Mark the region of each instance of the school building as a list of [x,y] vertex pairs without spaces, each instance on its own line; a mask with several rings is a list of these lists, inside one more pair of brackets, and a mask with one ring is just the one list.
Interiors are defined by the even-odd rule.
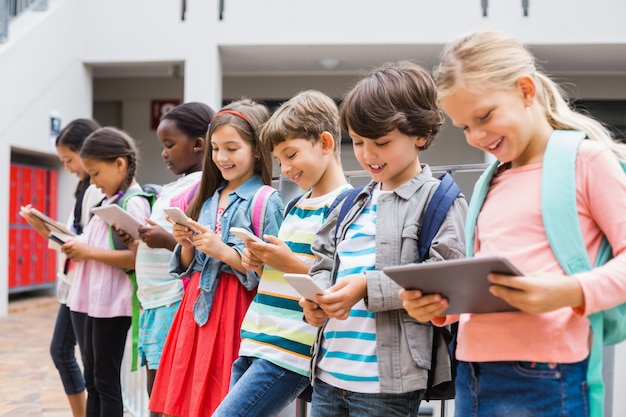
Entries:
[[[544,67],[579,104],[620,132],[626,133],[626,2],[619,0],[541,0],[429,0],[314,0],[0,0],[0,168],[0,202],[0,245],[0,267],[0,317],[7,314],[7,294],[54,282],[55,261],[15,214],[20,205],[30,203],[63,220],[71,210],[75,177],[63,171],[54,151],[54,137],[59,128],[77,117],[94,117],[100,124],[121,127],[137,140],[141,155],[138,176],[140,183],[165,183],[174,179],[161,161],[155,128],[161,114],[178,103],[201,100],[218,110],[224,102],[245,96],[276,106],[303,89],[318,89],[338,100],[365,71],[386,61],[408,59],[432,69],[443,46],[459,34],[484,27],[505,31],[529,45]],[[485,155],[466,144],[462,132],[447,123],[434,145],[422,155],[423,161],[435,166],[485,163]],[[616,354],[616,391],[626,384],[626,347]],[[454,176],[469,197],[477,173],[459,171]],[[347,140],[341,153],[346,171],[360,169]],[[615,396],[614,416],[626,415],[626,398]]]

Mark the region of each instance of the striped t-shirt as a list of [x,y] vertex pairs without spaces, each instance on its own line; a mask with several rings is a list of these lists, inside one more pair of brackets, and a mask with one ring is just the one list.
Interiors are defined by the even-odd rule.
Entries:
[[[250,306],[241,326],[241,341],[239,355],[244,356],[261,358],[283,368],[302,375],[308,375],[311,355],[310,350],[318,329],[304,322],[302,309],[298,304],[301,295],[283,279],[283,273],[266,265],[254,299]],[[308,193],[296,203],[285,218],[277,236],[304,262],[311,265],[315,260],[310,247],[316,233],[324,222],[329,207],[338,195],[350,186],[343,186],[323,196],[310,198]]]
[[[347,320],[330,319],[324,330],[320,361],[317,366],[317,377],[329,385],[354,392],[367,393],[380,393],[376,346],[376,332],[375,313],[367,311],[363,298],[352,307]],[[338,244],[336,249],[340,260],[337,276],[337,282],[351,274],[361,274],[368,270],[374,270],[376,262],[376,246],[375,241],[377,200],[383,192],[376,186],[368,203],[347,230],[345,238]]]

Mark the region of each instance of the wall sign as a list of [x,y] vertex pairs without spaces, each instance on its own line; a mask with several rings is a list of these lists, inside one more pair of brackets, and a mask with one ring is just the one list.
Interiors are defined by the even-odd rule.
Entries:
[[162,116],[170,110],[180,104],[181,104],[181,101],[177,99],[171,99],[167,100],[151,100],[151,129],[156,130],[160,122]]

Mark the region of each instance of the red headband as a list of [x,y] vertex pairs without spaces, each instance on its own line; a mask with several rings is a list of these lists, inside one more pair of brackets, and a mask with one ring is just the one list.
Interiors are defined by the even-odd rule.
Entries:
[[229,109],[225,110],[222,110],[216,113],[213,119],[219,115],[222,114],[231,114],[241,118],[249,124],[249,122],[246,116],[243,114],[237,111],[233,110],[227,110]]

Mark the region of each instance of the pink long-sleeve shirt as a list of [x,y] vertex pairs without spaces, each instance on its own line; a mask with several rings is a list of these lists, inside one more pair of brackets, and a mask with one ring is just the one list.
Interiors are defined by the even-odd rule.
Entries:
[[[133,288],[130,280],[123,269],[91,259],[77,263],[75,278],[68,295],[67,304],[70,310],[85,313],[91,317],[98,318],[109,318],[123,316],[132,316],[132,306]],[[84,230],[81,236],[84,243],[97,248],[111,250],[108,225],[99,216],[94,216]],[[144,224],[144,219],[150,216],[150,207],[148,201],[142,197],[132,197],[127,201],[126,211]],[[102,205],[114,204],[112,199],[107,199]]]
[[[604,266],[576,275],[584,294],[585,303],[582,308],[563,308],[543,314],[531,314],[519,312],[488,314],[461,314],[457,353],[459,360],[475,362],[513,360],[559,363],[570,363],[582,360],[589,355],[590,328],[587,315],[615,306],[626,301],[626,176],[612,152],[599,143],[587,140],[581,144],[576,163],[576,193],[578,214],[585,243],[592,263],[598,251],[602,236],[606,235],[616,256]],[[543,272],[564,274],[551,249],[543,227],[540,204],[542,162],[504,171],[494,179],[477,222],[475,241],[475,256],[501,255],[506,257],[523,273]],[[433,320],[437,324],[448,323],[460,318],[449,316],[444,320]]]

